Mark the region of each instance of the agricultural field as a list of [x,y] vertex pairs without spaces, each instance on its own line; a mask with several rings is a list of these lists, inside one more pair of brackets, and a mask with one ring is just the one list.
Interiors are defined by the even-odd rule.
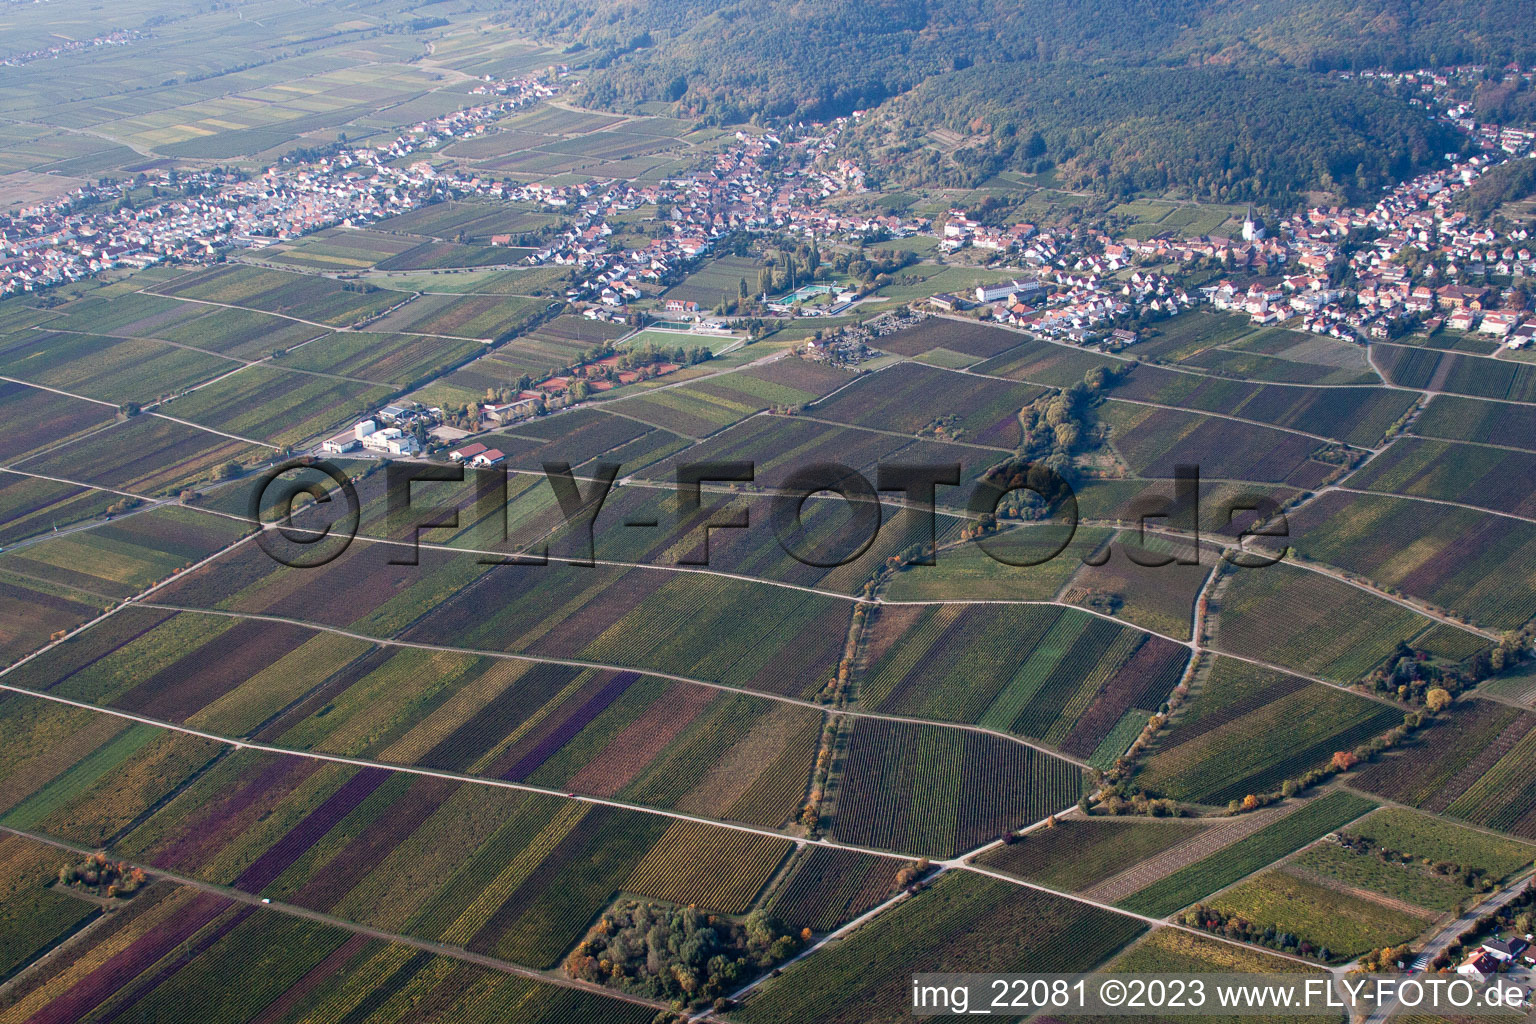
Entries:
[[1116,398],[1180,407],[1191,411],[1215,413],[1312,434],[1363,447],[1372,447],[1379,443],[1386,431],[1413,407],[1416,397],[1412,393],[1365,387],[1336,387],[1318,388],[1257,384],[1244,381],[1171,370],[1143,363],[1116,381],[1110,393]]
[[90,399],[120,404],[131,402],[146,403],[175,393],[241,367],[240,363],[203,352],[150,340],[113,339],[89,334],[30,331],[0,341],[0,374]]
[[[766,366],[696,381],[632,396],[623,394],[611,404],[611,411],[690,437],[703,437],[770,408],[799,408],[848,383],[852,378],[844,371],[796,360],[783,360]],[[685,336],[670,335],[679,345],[693,341]],[[811,408],[810,415],[819,415],[820,406]]]
[[[580,317],[560,316],[529,331],[501,340],[482,357],[469,363],[430,386],[449,386],[473,393],[470,398],[481,400],[486,389],[513,388],[522,375],[539,377],[581,361],[584,356],[612,341],[627,329],[616,325],[588,321]],[[487,296],[475,296],[483,301]],[[428,296],[436,300],[442,296]]]
[[93,596],[7,572],[0,562],[0,664],[7,665],[45,645],[54,633],[73,629],[100,614],[105,603]]
[[[1126,974],[1289,973],[1307,973],[1307,969],[1296,961],[1275,956],[1258,947],[1239,945],[1172,928],[1162,928],[1150,932],[1103,968],[1105,972]],[[1274,1024],[1293,1018],[1283,1016],[1267,1016],[1244,1013],[1227,1017],[1203,1013],[1206,1024]],[[1085,1018],[1095,1024],[1105,1024],[1114,1018]]]
[[72,398],[20,383],[0,380],[0,451],[0,457],[12,463],[99,429],[115,421],[116,411],[111,405]]
[[1382,808],[1339,833],[1337,839],[1316,844],[1288,862],[1283,870],[1297,877],[1347,889],[1355,893],[1435,913],[1452,913],[1480,897],[1485,889],[1530,866],[1536,848],[1400,808]]
[[1219,376],[1264,383],[1335,385],[1379,383],[1379,378],[1369,367],[1363,348],[1282,327],[1255,327],[1246,316],[1199,308],[1158,324],[1134,345],[1132,353],[1142,361],[1180,365],[1196,371],[1209,371]]
[[[48,322],[53,331],[98,335],[109,338],[148,339],[205,351],[232,359],[256,359],[330,334],[328,329],[257,311],[240,308],[180,301],[143,291],[107,295],[91,294],[57,308],[58,317]],[[140,287],[151,287],[158,281],[145,272],[129,277],[128,282]],[[193,275],[196,271],[180,271],[161,283]]]
[[192,273],[156,288],[157,293],[185,301],[236,307],[274,314],[294,320],[329,327],[357,326],[408,300],[410,294],[311,275],[303,275],[262,268],[226,265]]
[[[1340,568],[1492,629],[1516,629],[1536,614],[1536,526],[1511,518],[1492,515],[1472,509],[1361,492],[1331,492],[1289,517],[1289,543],[1300,557]],[[1407,537],[1415,538],[1412,546],[1401,543]]]
[[[433,952],[365,936],[336,925],[294,918],[275,908],[256,906],[186,885],[156,880],[105,914],[82,898],[39,892],[66,905],[58,909],[95,918],[69,957],[55,958],[14,986],[10,1001],[11,1013],[42,1020],[121,1019],[133,1021],[175,1020],[192,1004],[211,1019],[230,1022],[329,1020],[402,1021],[415,1008],[465,1022],[507,1021],[536,1024],[588,1019],[645,1024],[655,1007],[621,1001],[592,992],[557,986],[454,957],[453,951]],[[23,853],[54,868],[68,854],[7,836],[8,845],[26,843]],[[240,985],[225,984],[232,976],[244,979]]]
[[1123,370],[1127,365],[1125,361],[1088,352],[1074,346],[1046,342],[1017,335],[1020,343],[998,355],[972,367],[973,372],[1058,387],[1069,387],[1083,380],[1086,375],[1096,369]]
[[428,294],[469,294],[538,296],[559,294],[570,281],[570,271],[556,264],[507,270],[483,269],[375,272],[364,275],[366,280],[400,290],[416,291]]
[[[321,570],[281,568],[260,550],[241,549],[177,580],[160,595],[168,603],[285,615],[383,637],[514,654],[526,654],[666,673],[785,695],[815,693],[829,673],[846,640],[850,610],[847,600],[720,576],[598,566],[594,568],[562,564],[481,564],[467,556],[421,550],[420,565],[391,565],[398,548],[358,542]],[[332,599],[339,591],[356,598],[340,604]],[[732,644],[717,643],[721,636],[732,636]]]
[[859,707],[918,718],[973,723],[993,730],[1038,740],[1083,758],[1091,755],[1125,716],[1139,709],[1146,716],[1156,711],[1176,685],[1188,656],[1185,647],[1082,612],[1048,605],[937,605],[881,608],[867,630],[867,668],[858,682]]
[[268,458],[273,450],[150,414],[140,414],[105,430],[87,435],[29,460],[22,469],[31,472],[145,495],[175,493],[183,487],[210,479],[217,466],[230,461],[249,466]]
[[762,415],[731,426],[678,456],[649,466],[638,474],[645,479],[675,480],[676,466],[686,462],[752,462],[755,467],[754,488],[778,489],[793,472],[813,464],[834,463],[859,472],[873,483],[878,463],[960,464],[960,487],[938,487],[937,502],[940,507],[964,507],[972,484],[985,470],[1005,457],[1003,452],[923,438],[908,439],[879,432],[813,422],[802,417]]
[[282,368],[309,370],[398,387],[411,387],[479,355],[483,350],[480,344],[470,340],[435,337],[378,334],[365,332],[346,332],[328,335],[284,355],[276,364]]
[[1081,892],[1154,855],[1184,845],[1210,826],[1205,822],[1186,820],[1155,821],[1132,818],[1065,818],[1050,827],[1036,829],[1016,839],[1012,844],[999,846],[978,858],[979,864],[1061,891]]
[[268,445],[300,447],[304,442],[318,440],[343,425],[357,420],[367,411],[383,403],[391,393],[390,387],[252,364],[158,407],[166,414],[221,433]]
[[1117,901],[1118,905],[1134,912],[1157,916],[1171,914],[1301,848],[1332,831],[1348,824],[1377,806],[1370,800],[1346,792],[1333,792],[1315,798],[1260,829],[1212,854],[1185,866],[1130,896]]
[[1368,490],[1469,505],[1492,511],[1528,517],[1536,516],[1536,498],[1525,484],[1536,472],[1536,454],[1467,443],[1403,437],[1349,479],[1350,486]]
[[882,849],[917,851],[931,857],[950,857],[1072,806],[1082,792],[1083,774],[1077,766],[1018,743],[979,733],[871,719],[856,719],[849,735],[839,785],[833,796],[831,834],[840,841]]
[[[237,1024],[659,1024],[686,1016],[746,1024],[907,1022],[914,972],[1306,972],[1436,930],[1536,867],[1536,497],[1536,358],[1462,331],[1360,345],[1231,312],[1142,306],[1056,341],[973,315],[921,316],[845,367],[805,342],[1021,275],[1053,281],[1050,306],[1137,292],[1136,271],[1170,274],[1178,288],[1296,286],[1280,247],[1345,258],[1358,243],[1283,230],[1297,206],[1347,201],[1253,171],[1144,195],[1085,140],[1040,123],[1051,152],[972,111],[936,128],[921,83],[889,108],[852,65],[798,92],[706,39],[742,12],[613,10],[579,18],[562,6],[256,1],[181,9],[158,0],[113,4],[7,4],[0,115],[4,283],[0,335],[0,1024],[147,1024],[194,1019]],[[317,445],[389,403],[415,400],[443,414],[421,456],[312,458]],[[291,481],[337,467],[355,483],[358,531],[306,568],[276,556],[349,517],[342,501],[248,503],[284,461]],[[1250,198],[1276,228],[1256,258],[1139,247],[1106,272],[1110,241],[1235,235],[1247,207],[1187,199],[1201,190]],[[1070,479],[1076,509],[969,508],[984,474],[1021,484],[1028,458]],[[768,316],[757,293],[807,247],[821,254],[825,287],[873,289],[833,316],[835,292]],[[726,35],[769,38],[782,62],[849,32],[836,18],[800,33],[756,7]],[[1079,444],[1021,431],[1021,409],[1086,383]],[[1467,674],[1433,713],[1374,684],[1375,669]],[[1184,926],[1200,902],[1286,937],[1286,955]],[[928,513],[882,474],[955,466]],[[961,215],[1040,248],[949,241]],[[935,164],[887,188],[903,130]],[[530,389],[550,400],[504,424],[478,407]],[[1389,159],[1333,182],[1367,207]],[[123,866],[130,888],[76,874],[89,850]],[[1221,22],[1212,37],[1241,65],[1263,47]],[[497,465],[458,474],[447,452],[479,444]],[[1176,57],[1208,25],[1166,23]],[[1266,540],[1243,531],[1279,511],[1289,531]],[[958,50],[944,82],[984,82]],[[653,345],[665,360],[628,374],[618,364]],[[729,324],[688,329],[678,303]],[[1389,89],[1365,113],[1389,115],[1405,99]],[[866,281],[866,245],[894,268]],[[816,105],[870,110],[831,125]],[[1238,549],[1285,558],[1243,568]],[[685,467],[717,464],[695,492]]]
[[905,861],[839,849],[814,846],[801,848],[793,854],[782,878],[764,900],[765,909],[794,926],[809,927],[818,932],[830,931],[900,892],[896,877]]
[[937,550],[933,565],[912,565],[890,578],[882,593],[888,602],[975,600],[1047,601],[1054,599],[1064,586],[1083,566],[1082,559],[1093,554],[1112,534],[1099,527],[1079,527],[1073,531],[1066,525],[1024,524],[983,538],[966,540]]
[[119,721],[116,733],[86,730],[61,751],[44,741],[70,726],[74,709],[17,696],[0,703],[0,722],[14,746],[1,767],[12,806],[0,812],[0,823],[106,847],[112,856],[402,934],[540,968],[556,963],[618,891],[741,912],[763,886],[793,845],[779,838],[508,788],[245,750]]
[[53,849],[13,835],[0,835],[0,979],[8,979],[83,927],[88,925],[102,912],[93,903],[50,885],[56,878],[62,856]]
[[1308,953],[1328,963],[1345,962],[1373,949],[1405,944],[1427,928],[1433,916],[1376,901],[1293,875],[1283,870],[1266,872],[1220,895],[1208,904],[1218,912],[1243,918],[1261,929],[1270,927],[1295,935]]
[[976,286],[983,284],[989,285],[1006,282],[1019,275],[1004,269],[989,269],[958,266],[937,266],[919,263],[910,265],[894,272],[892,283],[883,286],[875,293],[881,298],[905,302],[923,299],[939,292],[970,293],[973,297]]
[[[1007,883],[956,871],[941,878],[932,888],[890,910],[877,927],[864,928],[762,987],[733,1017],[751,1024],[786,1024],[812,1019],[839,1024],[894,1022],[910,1019],[911,975],[920,971],[955,972],[1087,971],[1110,957],[1144,930],[1140,922]],[[956,935],[968,935],[968,942],[955,942]]]
[[421,296],[369,325],[371,330],[383,333],[429,334],[483,341],[502,341],[508,339],[533,316],[545,308],[545,301],[515,296],[483,295],[434,295]]
[[1135,528],[1150,511],[1156,511],[1167,518],[1149,520],[1152,525],[1161,525],[1189,532],[1197,527],[1202,532],[1233,538],[1255,525],[1256,511],[1260,499],[1269,499],[1277,510],[1300,496],[1301,492],[1289,487],[1216,480],[1201,477],[1198,490],[1198,506],[1190,507],[1171,480],[1115,479],[1091,479],[1079,481],[1075,486],[1079,517],[1082,521],[1105,520]]
[[973,357],[989,359],[1031,340],[1023,333],[1002,327],[986,325],[972,321],[934,316],[923,319],[917,325],[880,337],[875,348],[905,356],[916,356],[937,348]]
[[620,464],[626,475],[653,460],[683,447],[686,441],[675,433],[605,411],[601,407],[579,408],[509,425],[501,432],[488,435],[485,443],[505,452],[509,467],[542,473],[545,461],[566,462],[577,468],[596,459]]
[[1213,596],[1216,620],[1213,648],[1345,684],[1356,682],[1393,653],[1399,643],[1408,643],[1454,661],[1465,659],[1488,644],[1475,634],[1440,624],[1414,611],[1320,573],[1279,563],[1258,568],[1230,569]]
[[326,272],[350,272],[368,269],[419,246],[426,239],[392,235],[365,229],[332,228],[305,237],[293,243],[284,243],[261,250],[257,259],[263,263],[271,263]]
[[1470,397],[1528,403],[1536,400],[1536,365],[1475,355],[1390,345],[1375,345],[1372,358],[1392,383],[1409,388],[1437,390]]
[[443,241],[450,241],[462,234],[472,242],[488,242],[492,234],[533,232],[560,224],[562,219],[558,215],[509,203],[472,199],[427,204],[379,222],[373,228],[375,233],[393,233],[434,238]]
[[1360,771],[1351,779],[1351,785],[1394,801],[1434,813],[1440,813],[1527,839],[1536,839],[1536,786],[1529,782],[1536,753],[1536,715],[1508,706],[1475,699],[1458,703],[1405,744]]
[[0,554],[0,570],[110,599],[129,597],[233,543],[249,529],[241,522],[178,507],[159,507],[128,515],[91,529],[67,533]]
[[1311,768],[1327,762],[1336,750],[1346,750],[1402,722],[1400,709],[1350,693],[1229,658],[1217,657],[1209,673],[1172,717],[1136,776],[1139,784],[1156,793],[1185,801],[1221,805],[1249,794],[1275,791],[1285,779],[1296,779]]
[[1098,410],[1100,419],[1110,427],[1112,446],[1138,476],[1168,478],[1180,464],[1198,466],[1202,479],[1241,481],[1289,485],[1304,489],[1318,486],[1338,473],[1339,466],[1313,458],[1328,442],[1278,429],[1175,410],[1128,404],[1111,400]]
[[1194,549],[1189,543],[1151,534],[1119,533],[1092,553],[1065,585],[1062,600],[1121,618],[1137,626],[1180,640],[1190,639],[1196,600],[1220,554],[1208,548]]
[[0,475],[0,545],[8,546],[17,541],[97,516],[118,499],[115,495],[67,483],[4,471]]
[[705,309],[712,308],[724,298],[735,298],[739,294],[740,282],[745,279],[750,293],[755,293],[758,287],[758,276],[764,265],[759,261],[742,257],[729,256],[707,262],[662,294],[663,299],[695,302]]
[[1443,394],[1432,397],[1423,411],[1414,421],[1411,427],[1412,433],[1426,437],[1500,445],[1536,451],[1536,408]]
[[[807,410],[809,416],[857,426],[874,427],[940,439],[1003,448],[1016,448],[1023,441],[1019,417],[1021,409],[1045,392],[1041,389],[943,371],[908,362],[866,376]],[[933,413],[941,409],[956,411],[937,417]]]
[[[809,564],[788,551],[773,528],[775,499],[763,496],[702,495],[698,508],[685,507],[672,488],[640,485],[615,488],[593,521],[590,545],[584,525],[559,523],[552,505],[517,534],[516,539],[539,538],[549,529],[548,550],[551,557],[586,558],[667,567],[707,565],[708,569],[851,596],[860,592],[876,572],[889,566],[886,560],[929,540],[925,514],[882,503],[879,529],[867,531],[838,497],[814,497],[801,506],[797,549],[820,562],[843,562],[837,565]],[[956,516],[935,517],[932,533],[941,544],[951,542],[962,524]],[[735,514],[743,515],[745,527],[707,529],[709,522]],[[540,479],[534,498],[549,494],[549,486]]]
[[741,349],[746,342],[741,334],[708,333],[655,328],[646,328],[626,337],[622,343],[621,348],[635,349],[651,347],[670,351],[680,347],[690,350],[697,348],[706,349],[717,356]]

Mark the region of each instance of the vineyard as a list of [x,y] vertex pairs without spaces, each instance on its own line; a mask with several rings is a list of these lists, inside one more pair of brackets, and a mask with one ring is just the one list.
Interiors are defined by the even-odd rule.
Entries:
[[1124,365],[1122,361],[1093,354],[1077,348],[1040,341],[1019,334],[1020,344],[993,358],[974,367],[975,372],[1027,382],[1065,388],[1082,381],[1087,374],[1097,368],[1118,369]]
[[912,327],[881,337],[879,347],[883,350],[907,356],[914,356],[938,347],[980,358],[991,358],[1029,340],[1024,334],[1003,328],[985,325],[972,321],[930,316]]
[[6,979],[96,917],[99,911],[92,903],[47,887],[56,877],[61,857],[54,850],[13,835],[0,835],[0,979]]
[[[1041,388],[1014,384],[978,376],[952,373],[914,363],[903,363],[866,377],[809,409],[811,415],[843,423],[911,433],[930,433],[937,437],[1008,448],[1018,447],[1022,439],[1019,421],[1019,411],[1044,392]],[[940,422],[935,419],[935,409],[956,410]]]
[[1064,526],[1028,524],[937,551],[933,565],[909,567],[891,578],[883,591],[887,601],[999,600],[1046,601],[1054,599],[1065,583],[1082,567],[1081,559],[1094,551],[1110,534],[1108,530],[1095,527],[1077,527],[1064,549],[1068,529]]
[[[1189,640],[1195,600],[1219,555],[1214,551],[1203,549],[1197,553],[1190,544],[1149,534],[1143,539],[1132,533],[1121,533],[1095,557],[1108,559],[1101,565],[1084,564],[1072,578],[1064,600],[1111,613],[1137,625],[1181,640]],[[1166,564],[1147,564],[1166,560]]]
[[408,299],[408,294],[381,289],[349,291],[342,283],[326,277],[231,265],[193,272],[152,290],[162,295],[239,307],[337,326],[347,326],[361,319],[378,314]]
[[51,538],[8,556],[4,563],[10,570],[38,580],[74,587],[85,593],[124,598],[225,547],[247,532],[246,524],[169,506],[138,513],[86,532]]
[[752,462],[755,466],[755,487],[773,490],[783,486],[790,474],[811,465],[830,463],[849,467],[874,483],[878,463],[907,463],[961,466],[960,485],[938,487],[936,499],[941,508],[963,508],[975,480],[989,467],[1003,460],[1004,454],[931,439],[906,440],[902,437],[850,427],[835,427],[798,417],[758,416],[734,425],[689,449],[685,454],[648,466],[636,475],[648,480],[674,481],[678,465],[690,462]]
[[113,420],[115,413],[112,407],[52,394],[42,389],[0,380],[0,456],[10,461],[99,427]]
[[1441,390],[1472,397],[1520,402],[1536,402],[1536,367],[1525,363],[1429,349],[1383,345],[1377,347],[1376,360],[1393,383],[1406,387],[1422,389],[1438,378]]
[[1167,876],[1133,895],[1118,900],[1116,904],[1134,912],[1155,916],[1163,916],[1183,908],[1327,834],[1359,817],[1376,806],[1372,801],[1349,793],[1333,792],[1314,799],[1244,838]]
[[902,861],[842,850],[822,847],[807,847],[797,852],[781,887],[767,897],[765,908],[794,927],[809,927],[818,932],[830,931],[895,894],[899,889],[896,880]]
[[1182,373],[1147,365],[1138,365],[1135,370],[1114,386],[1112,393],[1115,397],[1181,407],[1196,412],[1218,413],[1332,438],[1354,445],[1373,446],[1379,443],[1386,430],[1413,406],[1415,399],[1411,393],[1366,387],[1312,388],[1256,384],[1233,379]]
[[1367,951],[1407,943],[1427,927],[1432,915],[1413,913],[1312,882],[1283,871],[1270,871],[1256,877],[1214,899],[1210,906],[1221,913],[1240,917],[1262,930],[1271,926],[1332,955],[1325,958],[1328,963],[1346,962]]
[[998,847],[979,857],[980,864],[1063,891],[1081,892],[1150,857],[1187,843],[1210,826],[1200,821],[1154,821],[1106,818],[1070,818],[1059,821],[1055,826],[1031,831],[1011,844]]
[[1401,711],[1365,698],[1230,659],[1217,657],[1205,682],[1176,713],[1137,775],[1137,783],[1151,791],[1180,800],[1219,805],[1250,794],[1276,790],[1284,780],[1297,778],[1313,767],[1327,762],[1336,750],[1345,750],[1402,722]]
[[793,1024],[809,1020],[834,1024],[883,1024],[911,1020],[911,976],[917,972],[1085,972],[1112,955],[1144,929],[1140,922],[1017,886],[959,871],[943,876],[931,889],[889,911],[875,928],[862,928],[844,941],[825,948],[798,969],[766,985],[733,1016],[749,1024]]
[[948,605],[925,606],[914,618],[884,613],[874,619],[868,644],[876,653],[860,688],[860,703],[881,710],[919,717],[974,723],[1051,743],[1073,754],[1090,755],[1130,707],[1154,712],[1175,685],[1188,655],[1183,647],[1094,616],[1053,606]]
[[741,912],[791,849],[792,842],[623,810],[451,781],[229,748],[147,726],[81,718],[85,711],[13,697],[0,705],[8,756],[0,765],[8,802],[0,822],[94,846],[107,842],[116,856],[432,941],[459,944],[498,957],[542,967],[557,962],[597,912],[622,890]]
[[1083,775],[1074,765],[1023,746],[990,736],[928,726],[858,719],[850,737],[831,827],[834,837],[851,844],[948,857],[1070,807],[1080,796]]
[[[1492,629],[1516,629],[1536,613],[1536,526],[1513,519],[1489,515],[1470,509],[1377,495],[1333,491],[1290,518],[1290,544],[1306,559],[1332,565],[1397,589],[1438,607],[1452,609]],[[1399,541],[1407,535],[1417,538],[1413,547],[1405,552]]]
[[1339,683],[1353,683],[1393,653],[1399,643],[1411,642],[1435,624],[1425,616],[1327,576],[1281,564],[1233,571],[1221,602],[1213,646],[1224,651],[1324,677]]
[[209,479],[215,467],[229,460],[254,465],[271,451],[190,426],[157,417],[140,415],[103,431],[82,437],[29,461],[26,468],[30,472],[62,477],[98,486],[128,490],[147,495],[174,493],[185,485]]
[[1502,445],[1536,451],[1536,408],[1443,394],[1434,396],[1423,411],[1413,422],[1412,433],[1428,437]]
[[331,334],[283,356],[281,362],[282,367],[332,373],[404,387],[437,374],[480,353],[482,347],[473,341],[355,332]]
[[790,840],[737,831],[726,832],[694,822],[676,821],[620,887],[627,892],[728,914],[741,915],[748,910],[767,879],[794,847]]
[[97,400],[119,404],[132,401],[146,403],[240,368],[241,364],[225,358],[152,340],[110,338],[88,334],[33,331],[0,341],[0,373],[40,385],[64,390]]
[[1101,411],[1101,419],[1110,426],[1112,444],[1139,477],[1172,478],[1176,465],[1198,465],[1202,478],[1288,484],[1302,488],[1315,487],[1337,472],[1334,466],[1309,458],[1324,444],[1312,438],[1267,427],[1204,416],[1194,413],[1120,403],[1111,398]]
[[11,545],[16,541],[52,530],[55,525],[64,526],[101,514],[112,501],[109,496],[70,484],[24,476],[8,472],[0,472],[0,545]]
[[1536,472],[1536,453],[1405,436],[1351,478],[1351,486],[1376,491],[1462,503],[1490,510],[1526,516],[1536,514],[1536,500],[1526,483]]
[[[134,1022],[220,1021],[283,1024],[311,1020],[405,1022],[421,1012],[462,1022],[515,1022],[519,1024],[568,1024],[599,1019],[627,1024],[646,1024],[655,1009],[549,984],[399,944],[366,938],[331,925],[298,919],[185,887],[159,882],[89,929],[70,956],[53,958],[11,988],[10,1014],[44,1023],[109,1018]],[[135,993],[131,1000],[116,998],[123,989]],[[91,914],[90,904],[70,899]]]
[[1477,897],[1478,891],[1446,876],[1436,874],[1417,862],[1388,861],[1371,853],[1347,849],[1339,843],[1322,842],[1304,851],[1286,865],[1286,872],[1302,880],[1345,888],[1358,893],[1373,893],[1396,903],[1430,912],[1447,913],[1457,910],[1460,905]]

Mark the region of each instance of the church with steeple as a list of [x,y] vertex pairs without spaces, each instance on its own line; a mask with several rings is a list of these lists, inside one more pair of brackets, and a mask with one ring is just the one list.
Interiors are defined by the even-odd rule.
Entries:
[[1244,241],[1253,242],[1262,240],[1265,236],[1265,226],[1263,221],[1255,212],[1250,204],[1242,225],[1242,237]]

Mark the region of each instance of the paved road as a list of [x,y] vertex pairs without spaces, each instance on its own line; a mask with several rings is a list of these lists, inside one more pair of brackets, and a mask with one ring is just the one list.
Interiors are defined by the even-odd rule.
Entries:
[[[1443,928],[1425,944],[1419,960],[1426,963],[1431,962],[1448,948],[1458,936],[1469,928],[1482,916],[1504,907],[1524,891],[1532,883],[1532,876],[1528,871],[1492,897],[1467,909],[1458,917]],[[1365,1024],[1380,1024],[1391,1016],[1399,1007],[1399,1000],[1395,998],[1376,1008],[1366,1019]],[[1341,972],[1354,968],[1354,963],[1337,970]]]

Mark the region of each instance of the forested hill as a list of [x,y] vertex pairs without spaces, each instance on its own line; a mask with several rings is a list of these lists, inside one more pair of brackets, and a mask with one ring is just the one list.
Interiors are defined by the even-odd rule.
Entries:
[[[968,188],[1004,169],[1037,172],[1054,166],[1059,184],[1118,195],[1179,187],[1197,199],[1228,202],[1274,201],[1312,190],[1361,193],[1410,176],[1462,144],[1455,132],[1380,89],[1317,74],[1267,66],[1119,68],[1037,63],[981,66],[927,80],[862,125],[846,149],[886,183],[935,182]],[[923,144],[924,132],[937,126],[964,138],[950,153]]]
[[1330,0],[970,0],[566,0],[508,0],[496,17],[539,36],[574,40],[599,51],[598,68],[588,75],[593,101],[624,107],[650,101],[676,102],[682,111],[730,122],[758,113],[773,118],[831,116],[875,104],[932,76],[980,64],[1076,61],[1118,65],[1269,64],[1313,71],[1536,59],[1531,0],[1362,0],[1346,3]]

